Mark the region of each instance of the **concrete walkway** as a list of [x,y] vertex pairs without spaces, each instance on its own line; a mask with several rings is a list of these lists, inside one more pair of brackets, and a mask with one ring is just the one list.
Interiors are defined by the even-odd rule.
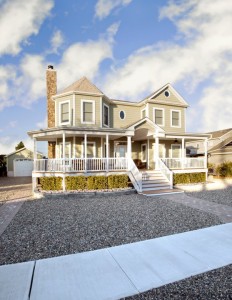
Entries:
[[82,299],[118,299],[132,295],[195,275],[228,265],[232,263],[232,223],[202,229],[125,245],[93,251],[23,263],[17,264],[0,266],[0,299],[9,300],[21,299],[42,300],[47,299],[52,300],[67,299],[71,300]]
[[25,201],[25,199],[23,200],[20,199],[16,201],[10,201],[4,204],[0,207],[0,237],[7,227],[19,210]]
[[224,222],[232,222],[232,207],[227,205],[215,203],[211,201],[204,200],[190,196],[188,196],[185,193],[181,194],[175,195],[177,194],[167,195],[163,196],[163,198],[191,207],[197,209],[213,214],[219,217],[220,220]]

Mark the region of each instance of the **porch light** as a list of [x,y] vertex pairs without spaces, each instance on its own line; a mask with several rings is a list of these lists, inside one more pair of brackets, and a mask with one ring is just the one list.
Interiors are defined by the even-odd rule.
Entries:
[[175,144],[179,142],[178,141],[176,137],[174,141]]

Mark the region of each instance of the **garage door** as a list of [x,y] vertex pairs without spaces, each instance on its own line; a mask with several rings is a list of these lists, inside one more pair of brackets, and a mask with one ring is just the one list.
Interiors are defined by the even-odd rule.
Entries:
[[15,177],[22,176],[32,176],[33,164],[33,160],[27,159],[15,159],[14,162],[14,175]]

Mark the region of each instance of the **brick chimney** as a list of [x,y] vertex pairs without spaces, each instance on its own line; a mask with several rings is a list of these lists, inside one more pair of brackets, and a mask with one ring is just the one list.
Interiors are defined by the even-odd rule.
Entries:
[[[46,71],[46,77],[47,97],[47,116],[48,128],[56,127],[55,126],[55,104],[51,97],[54,95],[56,95],[57,91],[57,75],[55,70],[54,70],[52,65],[49,65]],[[55,158],[55,143],[53,142],[48,142],[48,158]]]
[[54,70],[52,65],[49,65],[46,71],[46,76],[47,94],[47,112],[48,128],[55,127],[55,104],[51,97],[54,95],[56,95],[57,91],[57,75],[55,70]]

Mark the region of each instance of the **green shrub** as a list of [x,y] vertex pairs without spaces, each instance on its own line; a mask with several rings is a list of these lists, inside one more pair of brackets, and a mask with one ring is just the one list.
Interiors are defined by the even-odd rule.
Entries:
[[232,162],[225,162],[221,164],[217,167],[216,171],[217,175],[221,176],[222,177],[232,177]]
[[206,178],[205,173],[178,173],[173,175],[173,181],[174,185],[179,184],[197,183],[204,182],[206,181]]
[[88,177],[80,175],[82,176],[70,176],[66,177],[66,189],[69,190],[85,190],[87,187],[87,178]]
[[42,190],[61,190],[62,188],[62,177],[41,177],[40,180],[40,182]]
[[87,189],[90,190],[94,190],[95,188],[95,177],[97,176],[88,176],[87,179]]
[[108,184],[107,177],[105,176],[96,176],[94,181],[94,185],[95,189],[106,189],[108,188]]
[[123,175],[109,175],[108,178],[108,187],[109,189],[118,188],[124,188],[128,187],[128,176],[125,174],[121,174]]

